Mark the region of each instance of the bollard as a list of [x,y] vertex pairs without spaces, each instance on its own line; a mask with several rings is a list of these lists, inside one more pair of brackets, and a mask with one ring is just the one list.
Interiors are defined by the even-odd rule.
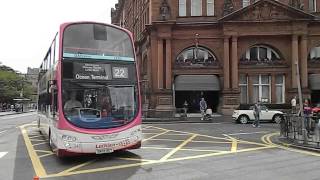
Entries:
[[39,180],[39,177],[38,176],[34,176],[33,180]]

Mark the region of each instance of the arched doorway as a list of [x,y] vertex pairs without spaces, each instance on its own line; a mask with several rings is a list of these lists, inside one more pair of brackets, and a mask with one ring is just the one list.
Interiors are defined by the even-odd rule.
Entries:
[[208,107],[212,109],[214,113],[217,112],[219,108],[220,96],[220,90],[221,92],[219,75],[207,74],[207,70],[215,66],[219,66],[217,59],[213,52],[206,48],[205,47],[196,45],[185,49],[178,55],[175,61],[175,65],[177,69],[183,69],[186,73],[191,69],[196,70],[202,74],[194,74],[190,73],[177,75],[174,80],[174,92],[175,108],[182,108],[185,101],[187,101],[188,105],[188,113],[199,113],[199,103],[202,96],[207,101]]

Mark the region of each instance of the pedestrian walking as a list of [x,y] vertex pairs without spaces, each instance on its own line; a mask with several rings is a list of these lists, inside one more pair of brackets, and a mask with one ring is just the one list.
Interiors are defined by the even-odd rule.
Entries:
[[258,100],[256,104],[254,106],[254,111],[253,111],[255,118],[255,120],[253,124],[253,127],[260,127],[260,121],[261,107],[260,101]]
[[291,101],[292,113],[293,114],[297,113],[296,112],[296,104],[297,106],[296,101],[296,96],[294,96]]
[[188,103],[185,99],[183,106],[184,114],[186,116],[188,108]]
[[204,98],[201,98],[201,100],[199,104],[200,106],[201,116],[201,120],[204,120],[205,113],[207,108],[207,104]]
[[304,118],[305,127],[308,133],[307,135],[309,136],[310,135],[311,125],[310,116],[312,112],[312,109],[309,104],[309,101],[306,99],[304,102],[303,106]]

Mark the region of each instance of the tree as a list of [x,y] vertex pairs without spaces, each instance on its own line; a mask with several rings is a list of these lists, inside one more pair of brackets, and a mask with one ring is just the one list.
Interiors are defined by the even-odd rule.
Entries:
[[7,66],[3,65],[0,65],[0,102],[4,103],[13,103],[13,99],[21,96],[19,95],[22,91],[25,98],[29,98],[32,94],[32,88],[30,84],[26,83],[25,79],[18,74],[11,68]]

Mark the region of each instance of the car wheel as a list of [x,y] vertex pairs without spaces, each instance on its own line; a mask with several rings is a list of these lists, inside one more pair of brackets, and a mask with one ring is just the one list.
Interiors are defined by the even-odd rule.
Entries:
[[247,124],[249,120],[248,116],[245,115],[241,115],[238,119],[238,121],[242,124]]
[[280,124],[283,118],[283,116],[282,115],[276,114],[275,116],[274,114],[273,120],[275,123]]

